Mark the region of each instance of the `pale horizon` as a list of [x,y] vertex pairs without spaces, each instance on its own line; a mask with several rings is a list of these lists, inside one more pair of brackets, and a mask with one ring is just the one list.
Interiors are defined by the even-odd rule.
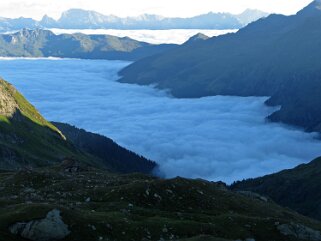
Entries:
[[64,11],[75,8],[95,11],[105,15],[113,15],[121,17],[137,16],[143,14],[154,14],[166,17],[190,17],[211,12],[226,12],[234,14],[238,14],[248,9],[255,9],[270,13],[278,13],[288,15],[294,14],[312,1],[310,0],[296,0],[291,2],[275,0],[244,0],[240,1],[230,0],[223,1],[219,0],[211,0],[185,1],[183,7],[180,1],[176,0],[165,0],[156,2],[152,2],[147,0],[139,0],[133,1],[125,0],[109,1],[93,0],[89,2],[84,0],[68,0],[68,2],[64,0],[12,0],[9,2],[0,2],[0,17],[14,18],[25,17],[40,20],[45,14],[57,20]]

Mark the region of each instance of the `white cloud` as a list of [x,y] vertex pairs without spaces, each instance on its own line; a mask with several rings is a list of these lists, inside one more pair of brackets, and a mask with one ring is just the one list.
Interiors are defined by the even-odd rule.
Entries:
[[117,77],[117,71],[127,63],[115,61],[65,60],[60,61],[46,60],[33,61],[27,60],[2,61],[0,65],[0,73],[19,88],[26,96],[50,120],[69,122],[83,128],[104,134],[112,138],[124,146],[159,162],[160,166],[160,173],[170,178],[177,175],[194,178],[198,177],[214,180],[221,180],[229,182],[239,179],[258,176],[293,167],[301,163],[309,161],[321,154],[321,142],[313,139],[313,135],[290,129],[278,124],[266,123],[264,117],[273,110],[263,105],[265,98],[220,97],[222,96],[194,99],[174,99],[169,97],[163,92],[146,87],[118,83],[114,81]]
[[168,16],[191,16],[211,11],[218,12],[229,12],[238,13],[248,8],[254,8],[269,12],[275,12],[287,14],[291,14],[294,13],[312,1],[310,0],[230,0],[197,0],[187,0],[183,1],[179,0],[164,0],[160,1],[142,0],[90,0],[92,1],[84,0],[12,0],[8,1],[0,1],[0,16],[11,17],[17,17],[22,16],[29,17],[40,18],[46,13],[56,18],[60,16],[61,12],[70,8],[81,8],[95,10],[107,14],[112,14],[120,16],[129,16],[138,15],[144,13],[153,13]]

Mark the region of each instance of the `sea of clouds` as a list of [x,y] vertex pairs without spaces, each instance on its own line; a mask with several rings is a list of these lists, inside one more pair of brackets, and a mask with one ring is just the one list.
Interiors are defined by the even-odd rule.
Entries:
[[176,44],[181,44],[187,41],[191,37],[199,33],[202,33],[210,37],[218,36],[223,34],[232,33],[237,31],[236,29],[220,30],[215,30],[211,29],[207,30],[201,29],[184,29],[162,30],[126,30],[104,29],[49,29],[56,34],[68,33],[69,34],[77,33],[90,34],[104,34],[111,35],[119,37],[129,37],[136,40],[150,43],[155,44],[160,44],[164,43],[171,44],[169,43]]
[[41,59],[37,60],[23,59],[1,59],[0,64],[0,72],[3,77],[15,85],[39,110],[48,120],[67,122],[94,132],[100,133],[112,138],[120,144],[159,163],[159,169],[157,173],[166,177],[180,176],[213,180],[222,180],[229,183],[233,181],[251,177],[255,177],[293,167],[301,163],[307,162],[321,155],[321,142],[314,139],[315,135],[307,133],[278,124],[266,122],[265,117],[275,110],[263,104],[266,98],[251,97],[247,98],[238,97],[220,96],[195,99],[177,99],[170,97],[167,93],[149,87],[117,83],[117,72],[129,63],[122,61]]

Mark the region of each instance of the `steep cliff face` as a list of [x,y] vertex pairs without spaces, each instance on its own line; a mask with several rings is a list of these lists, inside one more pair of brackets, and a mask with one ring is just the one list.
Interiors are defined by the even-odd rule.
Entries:
[[0,88],[0,115],[4,117],[11,117],[18,107],[17,103],[16,103],[12,97],[8,92],[5,85],[1,83],[3,82],[0,80],[1,81]]

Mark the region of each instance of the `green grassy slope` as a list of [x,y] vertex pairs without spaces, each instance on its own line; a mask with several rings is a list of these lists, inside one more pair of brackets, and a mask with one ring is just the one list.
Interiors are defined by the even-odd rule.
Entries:
[[[43,118],[39,112],[11,85],[4,80],[0,79],[0,169],[10,170],[30,166],[32,167],[53,165],[71,157],[87,165],[103,168],[122,173],[127,172],[138,172],[151,173],[156,164],[140,156],[121,147],[109,139],[105,137],[81,131],[76,128],[63,128],[68,138],[54,125]],[[60,124],[61,128],[69,125]],[[77,135],[76,142],[73,136]]]
[[[57,162],[62,161],[65,157],[74,156],[81,160],[89,162],[91,161],[89,155],[81,152],[68,142],[62,133],[53,125],[42,117],[39,113],[14,87],[4,80],[0,79],[0,94],[7,97],[4,102],[7,105],[1,106],[0,117],[0,155],[1,159],[0,164],[0,169],[12,169],[19,168],[23,166],[44,166]],[[5,110],[10,105],[15,107],[10,110],[11,112],[4,114]],[[96,160],[93,157],[93,164]]]
[[52,124],[44,119],[36,109],[36,108],[27,101],[13,86],[4,80],[0,78],[0,88],[1,94],[10,96],[11,97],[11,101],[15,102],[20,113],[21,114],[28,119],[38,125],[44,127],[46,127],[54,132],[58,133],[63,139],[65,139],[64,137],[58,129]]

